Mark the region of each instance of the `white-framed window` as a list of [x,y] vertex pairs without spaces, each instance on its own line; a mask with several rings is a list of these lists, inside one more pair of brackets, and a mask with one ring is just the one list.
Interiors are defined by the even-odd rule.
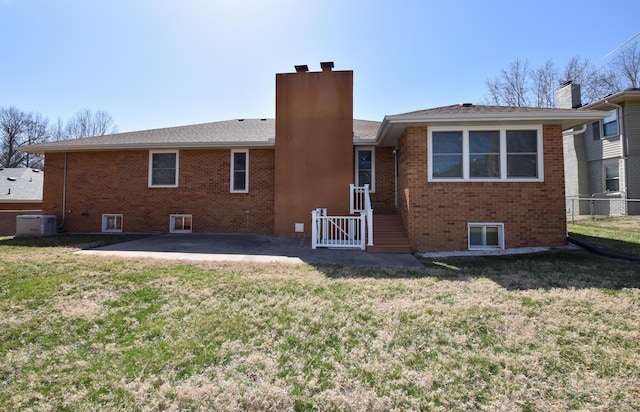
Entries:
[[369,184],[370,192],[375,192],[375,149],[371,147],[356,148],[356,152],[355,167],[356,167],[355,174],[356,186],[364,186],[365,184]]
[[178,151],[157,150],[157,151],[149,151],[149,173],[148,186],[156,188],[178,187],[179,155]]
[[102,232],[123,232],[123,214],[102,214]]
[[170,214],[170,233],[192,233],[192,215],[188,214]]
[[602,170],[604,187],[605,191],[616,192],[620,191],[620,169],[618,159],[612,160],[604,161],[602,165]]
[[468,223],[468,249],[504,249],[504,223]]
[[243,150],[231,150],[230,191],[233,193],[248,193],[249,187],[249,151],[245,149]]
[[618,129],[618,119],[617,108],[609,111],[610,115],[606,118],[602,120],[602,129],[603,133],[602,134],[604,138],[609,137],[616,136],[619,134]]
[[488,127],[434,127],[429,129],[428,136],[429,163],[428,168],[428,181],[543,181],[542,126],[490,126]]

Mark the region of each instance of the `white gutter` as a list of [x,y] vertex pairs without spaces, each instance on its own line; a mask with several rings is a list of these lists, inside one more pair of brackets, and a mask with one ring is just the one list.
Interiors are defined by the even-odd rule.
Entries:
[[133,143],[105,144],[53,144],[49,145],[45,144],[40,144],[29,147],[21,148],[22,151],[34,153],[53,152],[73,152],[106,151],[138,150],[173,149],[223,149],[246,148],[254,148],[275,147],[275,140],[270,138],[266,141],[225,142],[190,142],[173,142]]
[[587,128],[587,124],[585,122],[581,128],[577,130],[573,129],[569,129],[562,132],[563,136],[573,136],[577,134],[580,134],[585,132]]

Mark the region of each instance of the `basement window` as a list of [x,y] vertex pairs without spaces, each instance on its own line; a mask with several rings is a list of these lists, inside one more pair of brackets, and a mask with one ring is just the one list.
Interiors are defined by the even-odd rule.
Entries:
[[468,248],[471,250],[504,249],[504,223],[468,223]]
[[123,232],[123,214],[102,214],[102,232]]
[[170,217],[170,233],[192,233],[192,215],[182,214],[171,214]]

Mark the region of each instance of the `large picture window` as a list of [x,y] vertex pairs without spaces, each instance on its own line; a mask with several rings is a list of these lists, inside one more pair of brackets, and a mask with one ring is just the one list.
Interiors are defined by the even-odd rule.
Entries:
[[542,134],[542,127],[477,127],[465,128],[435,127],[429,129],[428,142],[429,158],[428,177],[429,181],[543,181]]
[[178,187],[178,151],[151,151],[149,157],[149,187]]
[[432,135],[432,157],[431,162],[434,178],[463,178],[463,135],[461,131],[434,131]]
[[240,193],[248,193],[248,159],[249,155],[247,150],[233,150],[231,153],[231,173],[230,171],[231,180],[230,184],[231,192]]
[[538,171],[538,134],[536,130],[506,130],[507,160],[507,178],[533,178],[537,177]]
[[489,131],[469,131],[469,174],[470,178],[480,178],[484,177],[491,178],[500,178],[500,132],[491,130]]

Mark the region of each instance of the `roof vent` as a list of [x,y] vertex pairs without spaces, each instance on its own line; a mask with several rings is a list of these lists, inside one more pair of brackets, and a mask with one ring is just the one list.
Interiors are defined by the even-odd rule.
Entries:
[[239,122],[243,122],[245,120],[243,119],[238,119]]
[[41,171],[38,169],[33,169],[31,170],[35,173],[39,173]]
[[7,176],[7,180],[15,182],[17,179],[16,177],[10,177],[12,176],[8,177]]
[[334,67],[334,62],[321,62],[320,65],[323,71],[331,71]]
[[463,107],[473,107],[473,103],[461,103],[460,106]]
[[265,121],[268,119],[265,118],[261,118],[260,121]]
[[297,73],[308,72],[309,70],[308,65],[296,65],[294,66]]

